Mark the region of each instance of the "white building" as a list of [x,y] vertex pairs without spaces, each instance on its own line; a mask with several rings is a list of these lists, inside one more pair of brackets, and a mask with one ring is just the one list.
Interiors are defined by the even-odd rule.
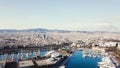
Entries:
[[106,47],[115,47],[118,42],[106,42],[102,43],[103,42],[99,43],[99,46]]
[[58,57],[60,54],[57,52],[55,52],[51,54],[51,57],[56,58],[54,57]]

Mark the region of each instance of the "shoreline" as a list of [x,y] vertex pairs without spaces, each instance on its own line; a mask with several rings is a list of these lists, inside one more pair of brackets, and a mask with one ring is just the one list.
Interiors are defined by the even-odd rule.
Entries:
[[60,68],[62,66],[64,66],[64,68],[65,68],[65,64],[71,57],[73,54],[72,52],[68,57],[59,67]]

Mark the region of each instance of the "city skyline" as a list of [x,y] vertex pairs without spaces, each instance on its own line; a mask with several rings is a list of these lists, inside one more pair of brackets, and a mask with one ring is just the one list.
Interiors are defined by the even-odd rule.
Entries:
[[120,8],[119,10],[120,3],[119,5],[120,1],[118,0],[102,0],[98,1],[94,0],[88,1],[90,0],[81,1],[83,0],[56,0],[43,0],[45,1],[39,0],[34,1],[32,0],[22,0],[18,1],[14,0],[8,0],[6,1],[0,1],[0,29],[19,29],[17,30],[26,29],[40,28],[53,29],[70,30],[88,31],[105,31],[120,32],[120,28],[119,30],[120,24]]

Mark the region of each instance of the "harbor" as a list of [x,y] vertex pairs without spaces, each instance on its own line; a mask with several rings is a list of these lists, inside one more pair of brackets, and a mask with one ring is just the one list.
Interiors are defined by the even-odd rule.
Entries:
[[29,68],[36,67],[34,68],[40,67],[47,68],[45,67],[50,67],[51,68],[60,66],[62,62],[63,63],[67,58],[67,56],[64,56],[60,54],[62,52],[57,50],[52,50],[50,51],[46,50],[42,51],[38,49],[39,50],[32,51],[28,50],[30,51],[26,51],[24,50],[18,53],[9,53],[1,54],[0,57],[0,66],[1,68],[5,68],[6,64],[9,64],[7,65],[8,67],[10,63],[11,64],[16,63],[17,65],[17,67],[22,68]]
[[23,51],[18,53],[7,53],[3,54],[5,53],[1,54],[0,55],[0,61],[7,60],[5,61],[14,60],[16,61],[21,60],[30,59],[38,56],[42,56],[40,57],[44,56],[44,54],[48,51],[43,51],[37,50],[39,51],[31,51],[27,52]]
[[82,52],[84,51],[78,51],[78,50],[73,53],[73,54],[68,60],[65,64],[65,67],[68,68],[98,68],[97,63],[97,62],[101,61],[101,57],[94,57],[96,58],[90,57],[86,57],[86,58],[81,55],[83,55]]
[[102,51],[94,49],[83,48],[79,48],[79,49],[70,50],[72,51],[69,53],[66,52],[66,50],[59,49],[57,50],[52,50],[48,51],[48,50],[41,51],[40,49],[33,51],[28,51],[28,50],[26,51],[24,50],[18,53],[14,53],[2,54],[0,56],[0,66],[3,68],[4,68],[7,63],[15,62],[18,66],[20,68],[33,68],[31,67],[40,68],[38,67],[47,68],[59,68],[57,67],[62,68],[81,68],[79,67],[86,68],[99,68],[97,67],[102,68],[119,68],[119,64],[118,63],[115,59],[111,54],[106,52],[102,50]]
[[[48,50],[44,51],[40,51],[39,49],[37,50],[28,50],[30,51],[26,50],[27,51],[24,50],[20,52],[16,53],[1,53],[0,56],[0,67],[4,68],[6,63],[12,62],[16,62],[19,66],[21,68],[23,68],[27,66],[27,67],[34,66],[33,62],[31,61],[34,59],[38,57],[43,57],[47,51]],[[27,63],[27,64],[26,65],[26,63]]]
[[105,52],[96,51],[91,49],[86,49],[82,50],[76,50],[72,55],[72,57],[71,55],[65,64],[65,68],[81,68],[79,67],[86,68],[119,68],[119,64],[118,63],[114,58],[114,56],[112,56],[112,55]]

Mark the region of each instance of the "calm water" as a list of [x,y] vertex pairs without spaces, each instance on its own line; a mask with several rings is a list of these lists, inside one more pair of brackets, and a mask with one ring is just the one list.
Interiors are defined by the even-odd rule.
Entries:
[[99,68],[97,66],[97,62],[101,61],[101,60],[100,56],[98,59],[98,57],[94,58],[86,57],[87,58],[82,57],[82,51],[75,51],[73,55],[69,58],[65,65],[66,67],[67,68]]

